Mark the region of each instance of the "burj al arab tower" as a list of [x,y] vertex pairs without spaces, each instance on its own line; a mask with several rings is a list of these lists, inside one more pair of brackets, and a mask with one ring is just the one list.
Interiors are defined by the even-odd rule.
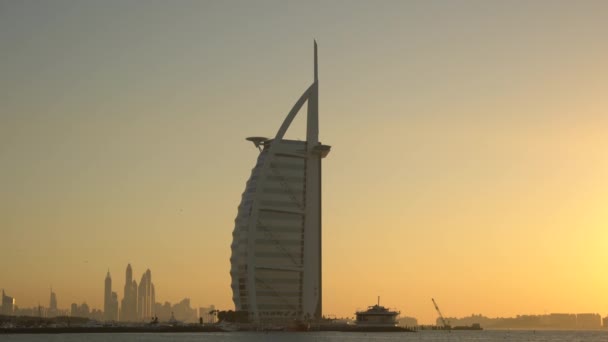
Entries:
[[[329,153],[330,147],[319,142],[317,42],[314,43],[314,81],[301,96],[287,115],[273,138],[253,137],[247,138],[259,149],[259,155],[246,186],[238,209],[231,248],[231,284],[236,310],[247,311],[250,319],[254,323],[273,322],[282,322],[320,318],[322,313],[321,184],[321,160]],[[286,131],[305,103],[307,104],[306,141],[284,139]]]

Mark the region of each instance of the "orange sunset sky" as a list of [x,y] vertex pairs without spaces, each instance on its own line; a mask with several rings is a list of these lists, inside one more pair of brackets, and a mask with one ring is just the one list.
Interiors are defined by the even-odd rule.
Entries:
[[[560,312],[608,314],[608,64],[608,1],[175,1],[0,1],[0,286],[23,307],[48,304],[51,285],[63,309],[75,302],[102,309],[104,276],[109,268],[121,299],[126,265],[131,262],[136,280],[150,267],[158,301],[176,302],[188,296],[195,307],[211,305],[232,310],[229,269],[231,235],[239,201],[258,153],[246,136],[273,136],[289,109],[312,81],[312,41],[319,43],[320,139],[333,148],[323,166],[323,314],[349,316],[382,296],[382,303],[429,324],[437,317],[430,298],[434,296],[446,317],[481,313],[490,317]],[[288,133],[289,138],[305,139],[302,117]]]

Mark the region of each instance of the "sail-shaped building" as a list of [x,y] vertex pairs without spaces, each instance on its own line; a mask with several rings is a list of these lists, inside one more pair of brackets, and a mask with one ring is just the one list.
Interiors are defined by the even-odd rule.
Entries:
[[[248,312],[250,320],[256,323],[319,319],[322,314],[321,203],[321,160],[329,153],[330,147],[319,143],[317,42],[314,42],[314,81],[302,95],[287,115],[274,138],[251,137],[246,139],[253,142],[260,152],[241,199],[233,233],[231,261],[231,284],[236,310]],[[285,134],[293,120],[306,102],[307,106],[306,141],[284,139]]]

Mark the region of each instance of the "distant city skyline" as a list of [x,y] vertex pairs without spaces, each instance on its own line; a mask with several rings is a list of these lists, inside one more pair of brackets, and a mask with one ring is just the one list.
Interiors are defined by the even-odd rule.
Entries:
[[[310,42],[315,38],[319,45],[321,134],[333,148],[323,165],[322,314],[346,317],[383,297],[384,304],[426,324],[435,323],[436,313],[428,298],[439,298],[445,315],[463,317],[479,311],[490,317],[512,317],[521,313],[608,313],[608,278],[603,270],[608,256],[608,140],[608,86],[607,1],[551,1],[507,2],[472,0],[443,2],[423,1],[227,1],[0,1],[0,185],[0,285],[21,309],[48,305],[51,285],[60,310],[104,308],[105,276],[109,267],[119,307],[125,294],[124,268],[131,262],[139,291],[142,271],[151,268],[156,300],[176,305],[187,295],[194,307],[234,308],[229,267],[237,203],[258,156],[243,136],[274,136],[277,118],[284,117],[310,82]],[[305,120],[296,116],[285,139],[306,141]]]
[[[215,305],[201,306],[197,308],[192,308],[190,298],[186,297],[174,304],[168,301],[156,302],[154,286],[150,268],[143,272],[139,288],[142,292],[139,292],[136,281],[132,279],[133,271],[131,264],[127,264],[125,275],[125,287],[128,291],[124,293],[120,301],[117,292],[113,290],[111,271],[107,270],[104,280],[104,289],[101,295],[103,299],[103,308],[90,307],[86,300],[80,303],[74,302],[65,307],[60,306],[55,292],[51,287],[48,306],[40,305],[33,307],[19,306],[15,298],[5,294],[3,289],[0,307],[0,314],[6,315],[54,317],[61,316],[73,316],[89,318],[101,321],[128,322],[151,322],[156,316],[162,321],[168,321],[173,313],[176,319],[186,322],[198,322],[201,317],[207,322],[211,322],[216,318],[209,312],[215,309]],[[128,283],[130,287],[126,288]]]
[[[470,326],[474,324],[479,324],[485,329],[536,329],[587,330],[608,329],[608,315],[603,317],[598,313],[551,313],[538,315],[522,313],[512,317],[489,317],[482,314],[474,314],[462,317],[447,316],[443,318],[452,327]],[[106,314],[98,309],[91,309],[86,302],[80,304],[72,303],[69,311],[57,307],[57,299],[55,294],[51,289],[49,307],[40,306],[33,308],[17,308],[14,298],[9,296],[3,291],[0,309],[0,315],[11,315],[50,318],[62,316],[81,317],[101,321],[106,321]],[[192,308],[189,298],[184,298],[181,302],[172,305],[168,302],[154,304],[154,316],[161,322],[168,322],[171,318],[181,322],[195,323],[202,319],[204,323],[211,323],[216,322],[216,307],[212,305],[206,307]],[[419,326],[418,318],[405,315],[399,315],[399,322],[401,326],[410,327]],[[123,318],[115,322],[139,322],[148,323],[149,321],[139,319],[131,320]],[[444,321],[438,316],[433,324],[437,326],[444,326]],[[330,317],[342,321],[355,318],[353,317]],[[9,312],[14,309],[18,311]],[[147,272],[143,272],[145,277]]]
[[[608,316],[604,317],[597,313],[549,313],[551,314],[534,315],[522,314],[515,317],[500,317],[492,318],[486,317],[481,314],[458,318],[454,317],[446,317],[452,326],[470,326],[473,324],[479,324],[486,329],[566,329],[579,330],[608,328]],[[442,325],[438,317],[436,324],[440,326]]]

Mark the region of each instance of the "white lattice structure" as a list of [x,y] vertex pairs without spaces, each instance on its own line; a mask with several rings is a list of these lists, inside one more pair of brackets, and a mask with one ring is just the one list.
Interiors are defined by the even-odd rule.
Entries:
[[[274,138],[268,139],[258,137],[248,138],[261,150],[257,162],[248,181],[240,203],[233,233],[231,268],[233,299],[236,309],[248,312],[253,322],[282,322],[320,318],[322,310],[321,227],[321,161],[329,152],[330,146],[322,145],[318,139],[318,104],[317,47],[315,41],[314,56],[314,81],[292,108]],[[307,141],[283,140],[285,133],[305,102],[307,102]]]

